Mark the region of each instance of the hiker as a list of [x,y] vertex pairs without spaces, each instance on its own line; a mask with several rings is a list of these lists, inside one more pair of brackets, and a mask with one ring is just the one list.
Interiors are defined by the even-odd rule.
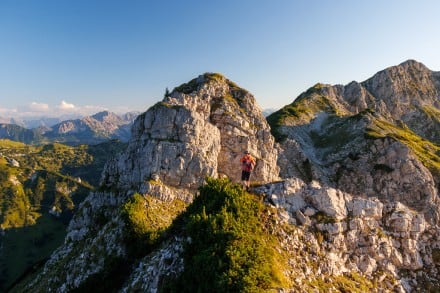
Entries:
[[242,166],[242,172],[241,179],[243,182],[244,187],[245,185],[246,190],[248,190],[250,186],[250,175],[254,168],[256,163],[255,158],[254,158],[250,155],[249,151],[245,151],[243,156],[240,160],[240,162]]

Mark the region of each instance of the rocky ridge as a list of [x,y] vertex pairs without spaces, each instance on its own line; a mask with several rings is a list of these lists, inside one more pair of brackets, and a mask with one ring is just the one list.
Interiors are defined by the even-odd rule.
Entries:
[[[303,94],[293,103],[268,117],[272,132],[280,144],[275,143],[269,127],[252,95],[218,74],[205,74],[175,89],[163,100],[138,117],[133,126],[128,149],[117,158],[108,162],[102,176],[103,191],[90,194],[70,224],[65,244],[56,251],[36,278],[23,284],[24,288],[35,291],[51,288],[59,292],[93,287],[97,279],[112,278],[120,264],[130,256],[130,243],[126,241],[128,227],[120,209],[137,193],[145,198],[154,197],[172,206],[177,200],[189,204],[206,176],[219,177],[226,176],[238,182],[237,161],[246,148],[259,158],[254,180],[263,184],[252,191],[265,197],[268,204],[276,208],[267,215],[269,222],[267,231],[277,237],[279,249],[286,257],[287,266],[282,273],[292,281],[291,288],[277,288],[281,292],[316,290],[339,292],[335,286],[348,280],[358,282],[354,290],[362,291],[362,284],[379,292],[403,292],[438,290],[440,283],[438,278],[440,247],[437,150],[436,140],[438,125],[438,75],[415,61],[409,61],[379,73],[364,83],[353,82],[346,86],[317,85]],[[123,280],[116,282],[121,291],[157,292],[161,290],[164,280],[178,276],[183,269],[182,248],[188,240],[175,235],[131,262],[124,270]],[[155,206],[144,206],[145,214],[152,212]],[[428,118],[419,122],[419,117]]]

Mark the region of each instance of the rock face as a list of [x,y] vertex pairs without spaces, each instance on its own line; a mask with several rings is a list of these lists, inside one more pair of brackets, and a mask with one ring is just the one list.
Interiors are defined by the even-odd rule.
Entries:
[[132,129],[132,136],[127,151],[114,161],[109,162],[103,174],[103,185],[115,185],[123,189],[139,187],[156,174],[166,185],[194,190],[203,183],[206,176],[216,177],[225,175],[238,182],[240,178],[241,170],[239,161],[245,150],[249,150],[257,159],[257,163],[252,180],[266,182],[278,179],[279,169],[276,164],[277,154],[269,127],[252,95],[218,74],[205,74],[177,88],[162,101],[137,118]]
[[438,171],[437,154],[438,146],[431,144],[440,142],[435,138],[440,136],[439,109],[440,78],[438,73],[431,71],[421,64],[411,60],[398,66],[392,67],[378,73],[370,79],[362,83],[353,82],[346,86],[337,86],[317,85],[299,97],[297,101],[269,117],[275,131],[284,136],[281,146],[279,164],[285,177],[297,176],[307,181],[317,180],[352,194],[377,197],[383,200],[399,201],[420,212],[424,212],[428,219],[438,223],[439,219],[438,206],[438,186],[440,179]]
[[[269,186],[263,191],[276,206],[285,208],[296,222],[310,228],[308,231],[320,230],[326,237],[325,254],[333,256],[327,268],[334,272],[357,270],[368,275],[378,271],[388,272],[400,280],[403,290],[410,291],[422,288],[418,282],[433,284],[438,287],[438,265],[437,248],[439,244],[440,202],[438,188],[440,182],[438,161],[440,88],[440,73],[430,71],[423,64],[411,60],[384,70],[362,83],[353,82],[345,86],[338,85],[334,86],[318,84],[304,93],[293,103],[268,117],[273,132],[280,142],[279,165],[284,178],[294,177],[298,179],[286,179],[283,187]],[[406,269],[412,272],[407,276],[401,276]],[[313,218],[323,212],[324,218]]]
[[[398,201],[387,201],[383,202],[377,198],[361,198],[345,192],[321,185],[315,181],[308,184],[297,178],[292,178],[276,184],[270,184],[260,187],[254,191],[267,195],[267,200],[280,210],[284,209],[289,213],[287,219],[303,226],[302,233],[309,233],[314,236],[319,244],[312,249],[326,256],[319,265],[321,271],[337,275],[352,271],[357,271],[367,275],[372,275],[376,272],[381,272],[392,275],[395,279],[400,279],[401,289],[411,291],[411,280],[416,278],[415,273],[409,277],[401,279],[400,272],[404,270],[414,271],[421,271],[420,279],[428,280],[439,273],[431,254],[432,250],[440,244],[440,230],[438,225],[431,225],[424,216]],[[306,274],[298,279],[311,277]],[[306,263],[311,260],[304,259],[300,261]]]
[[[147,245],[140,252],[133,247],[127,216],[128,211],[149,218],[154,213],[164,216],[164,206],[172,207],[176,202],[190,203],[207,176],[218,177],[226,176],[238,183],[240,171],[239,160],[245,150],[249,150],[258,160],[252,180],[257,183],[252,192],[262,196],[273,209],[268,209],[266,229],[276,240],[288,267],[283,273],[291,282],[292,287],[278,290],[288,292],[320,290],[319,284],[328,282],[332,288],[341,282],[340,277],[347,277],[360,286],[355,288],[363,291],[360,280],[368,280],[378,292],[407,292],[440,289],[440,207],[438,189],[440,178],[439,152],[440,124],[440,76],[416,61],[408,61],[398,66],[386,69],[363,83],[353,82],[346,86],[317,85],[301,95],[295,102],[270,115],[266,121],[252,95],[219,74],[204,74],[176,88],[160,102],[138,117],[134,123],[127,149],[116,158],[108,162],[102,174],[102,191],[91,193],[71,222],[64,245],[55,252],[37,277],[22,285],[28,292],[50,288],[54,291],[84,290],[92,288],[97,280],[120,275],[118,268],[130,259],[130,267],[120,267],[124,273],[121,280],[111,280],[123,292],[159,292],[167,280],[175,278],[184,270],[183,254],[185,243],[192,242],[177,231],[153,248]],[[135,209],[129,208],[140,195],[145,200]],[[153,204],[151,198],[166,205]]]

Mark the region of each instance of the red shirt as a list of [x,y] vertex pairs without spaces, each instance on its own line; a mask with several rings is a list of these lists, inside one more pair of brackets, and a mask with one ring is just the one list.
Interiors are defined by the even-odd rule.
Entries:
[[251,172],[253,169],[255,165],[255,159],[249,154],[247,154],[241,158],[240,161],[242,165],[242,170],[244,171]]

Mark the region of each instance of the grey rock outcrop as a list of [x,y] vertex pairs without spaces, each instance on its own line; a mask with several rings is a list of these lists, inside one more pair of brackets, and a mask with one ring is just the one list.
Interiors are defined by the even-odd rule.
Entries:
[[132,138],[126,151],[118,158],[108,163],[103,175],[103,184],[116,186],[123,189],[137,188],[155,174],[166,185],[194,190],[203,183],[206,176],[216,177],[221,176],[228,176],[234,181],[239,181],[241,172],[239,160],[242,156],[244,150],[248,150],[258,159],[252,180],[265,182],[276,180],[278,176],[277,155],[270,129],[253,96],[219,74],[205,74],[177,88],[162,101],[137,118],[132,129]]
[[[339,276],[345,272],[358,272],[373,278],[378,271],[391,276],[399,281],[399,290],[408,291],[424,289],[407,281],[417,279],[415,271],[420,271],[419,278],[427,281],[432,280],[438,284],[439,269],[435,264],[436,255],[431,252],[440,246],[440,230],[438,225],[431,225],[424,215],[396,200],[390,201],[372,197],[366,198],[359,197],[327,186],[321,186],[317,181],[307,184],[297,178],[291,178],[279,183],[265,185],[255,189],[255,192],[264,194],[268,200],[276,198],[276,205],[279,211],[284,210],[304,226],[300,231],[302,237],[314,237],[313,241],[309,240],[307,249],[312,250],[326,257],[319,262],[319,266],[313,274],[317,271],[326,272]],[[304,264],[312,262],[313,253],[298,261]],[[400,275],[403,270],[414,272],[407,277]],[[302,277],[296,276],[298,282],[309,277],[306,272]]]
[[119,211],[120,206],[126,201],[127,197],[105,192],[96,192],[89,195],[82,203],[78,213],[74,216],[69,225],[67,234],[64,244],[55,251],[47,262],[39,275],[27,285],[25,291],[43,292],[50,288],[54,291],[59,292],[67,292],[82,285],[87,279],[103,270],[109,260],[123,257],[127,254],[123,239],[126,228]]
[[423,64],[410,60],[399,65],[384,70],[362,83],[353,82],[345,86],[339,85],[334,86],[318,84],[304,93],[293,103],[268,117],[280,143],[278,162],[285,182],[267,186],[260,191],[266,194],[269,201],[284,209],[303,226],[304,231],[321,231],[317,241],[321,243],[323,234],[325,242],[315,249],[330,257],[323,264],[319,271],[329,270],[336,274],[356,270],[367,275],[372,275],[379,271],[385,271],[399,280],[400,291],[424,291],[422,283],[439,288],[438,269],[438,251],[440,235],[440,216],[438,148],[440,129],[440,72],[429,71]]
[[184,263],[181,255],[183,252],[183,239],[175,237],[172,241],[168,241],[159,249],[150,255],[142,259],[137,265],[126,284],[125,288],[122,288],[121,292],[134,292],[138,291],[145,292],[159,292],[164,279],[170,278],[176,278],[183,271]]
[[278,162],[281,169],[281,174],[287,178],[295,176],[307,181],[316,180],[355,195],[362,195],[401,202],[414,209],[425,214],[426,218],[434,223],[440,221],[438,187],[440,180],[436,159],[436,147],[426,140],[440,135],[439,121],[440,89],[439,74],[431,71],[419,63],[411,60],[382,71],[363,83],[353,82],[346,86],[334,86],[318,85],[303,94],[290,107],[298,108],[307,106],[309,110],[303,114],[292,115],[285,118],[276,129],[287,137],[281,143]]

